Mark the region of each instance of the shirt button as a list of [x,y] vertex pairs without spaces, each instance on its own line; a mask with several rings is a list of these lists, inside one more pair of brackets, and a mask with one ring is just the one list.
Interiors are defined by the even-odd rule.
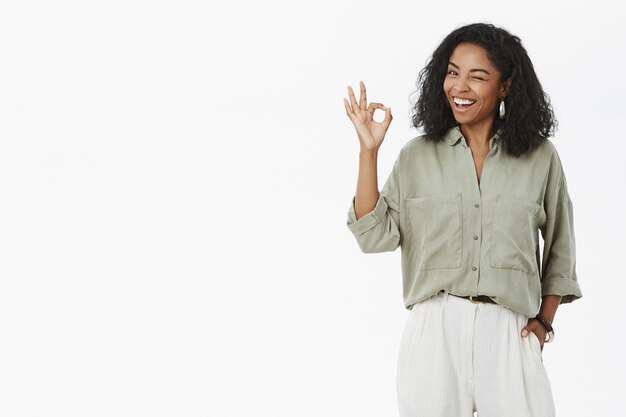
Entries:
[[476,267],[472,267],[472,270],[475,271],[478,269]]
[[478,208],[479,206],[479,204],[475,204],[475,207]]
[[476,240],[478,239],[478,236],[475,236],[473,237],[475,241]]

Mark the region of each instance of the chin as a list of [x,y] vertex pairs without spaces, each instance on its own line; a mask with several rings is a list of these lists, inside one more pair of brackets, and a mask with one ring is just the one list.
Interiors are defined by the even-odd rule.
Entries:
[[462,124],[470,125],[474,121],[473,118],[469,118],[461,116],[461,117],[456,116],[454,117],[457,122],[457,123]]

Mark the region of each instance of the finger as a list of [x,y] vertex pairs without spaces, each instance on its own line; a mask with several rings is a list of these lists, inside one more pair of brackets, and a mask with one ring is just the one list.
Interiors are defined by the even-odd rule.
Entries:
[[356,114],[360,114],[360,108],[359,108],[353,91],[351,86],[348,86],[348,92],[350,100],[352,111],[352,112]]
[[366,111],[371,114],[370,115],[372,117],[376,109],[379,109],[386,110],[386,106],[385,106],[381,103],[375,102],[371,102],[368,106]]
[[359,105],[361,110],[365,111],[367,104],[366,89],[364,84],[363,81],[360,81],[360,101]]
[[353,113],[349,103],[347,99],[345,98],[343,98],[344,108],[345,106],[347,116],[354,122],[356,115]]
[[373,118],[376,109],[386,110],[386,106],[385,106],[381,103],[371,102],[368,106],[365,114],[367,115],[367,120],[371,122],[371,121],[375,120]]
[[373,120],[373,116],[376,109],[381,107],[383,105],[379,103],[370,103],[367,108],[365,112],[366,118],[368,122],[374,121]]

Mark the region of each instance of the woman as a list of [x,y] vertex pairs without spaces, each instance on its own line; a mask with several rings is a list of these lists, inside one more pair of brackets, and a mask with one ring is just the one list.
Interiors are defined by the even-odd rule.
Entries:
[[[420,97],[414,108],[413,125],[425,133],[405,143],[381,192],[377,187],[377,154],[392,119],[391,109],[380,103],[367,103],[365,86],[361,81],[359,103],[348,86],[350,101],[343,99],[347,114],[355,126],[361,146],[357,189],[348,212],[347,225],[364,253],[392,251],[401,245],[404,305],[410,311],[400,342],[397,378],[398,403],[401,417],[468,416],[477,411],[479,417],[546,417],[556,415],[550,384],[542,359],[543,344],[554,339],[552,324],[558,306],[582,297],[575,270],[575,247],[572,205],[562,164],[551,140],[556,124],[551,107],[520,38],[490,24],[477,23],[457,28],[442,41],[419,76]],[[372,120],[375,109],[386,111],[383,122]],[[540,252],[538,232],[545,241]]]

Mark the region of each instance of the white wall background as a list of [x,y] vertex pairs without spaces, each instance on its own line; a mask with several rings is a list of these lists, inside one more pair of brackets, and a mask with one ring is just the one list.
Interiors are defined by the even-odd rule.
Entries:
[[620,416],[625,408],[626,341],[624,320],[626,224],[624,219],[626,170],[623,122],[626,89],[623,12],[608,1],[586,6],[571,1],[477,2],[268,1],[264,2],[142,1],[135,0],[90,2],[2,1],[0,23],[0,416],[268,416],[275,417],[396,416],[395,369],[401,330],[407,315],[401,299],[400,252],[362,255],[344,220],[357,183],[358,139],[342,105],[349,86],[365,81],[369,99],[393,107],[394,119],[380,154],[379,183],[384,181],[401,146],[419,133],[409,127],[409,100],[418,73],[437,44],[455,27],[478,20],[503,26],[521,37],[553,102],[560,128],[554,141],[562,159],[575,209],[579,281],[585,297],[573,304],[560,306],[554,323],[558,339],[543,350],[559,416]]

